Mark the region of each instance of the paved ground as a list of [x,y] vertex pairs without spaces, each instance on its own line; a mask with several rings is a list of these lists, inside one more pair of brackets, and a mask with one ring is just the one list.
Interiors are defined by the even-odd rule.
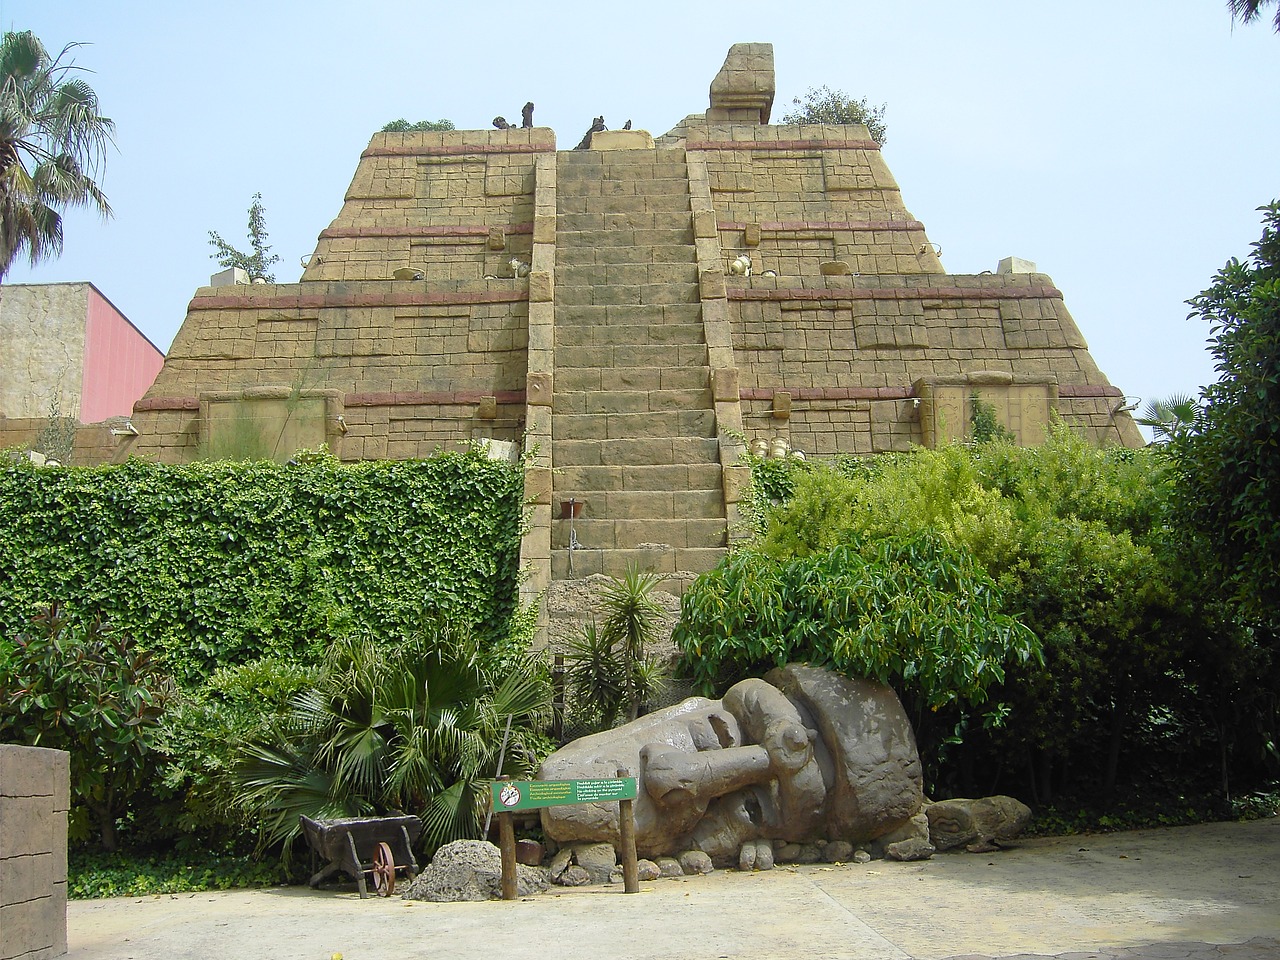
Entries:
[[351,890],[282,889],[73,903],[69,906],[69,960],[219,960],[227,958],[326,960],[338,952],[347,960],[398,960],[508,957],[523,960],[602,960],[652,958],[901,960],[1054,957],[1064,960],[1280,960],[1280,817],[1264,821],[1035,841],[992,855],[944,855],[925,862],[783,868],[764,874],[716,873],[710,876],[642,883],[640,895],[627,896],[616,887],[562,890],[508,903],[433,904],[371,898],[362,902]]

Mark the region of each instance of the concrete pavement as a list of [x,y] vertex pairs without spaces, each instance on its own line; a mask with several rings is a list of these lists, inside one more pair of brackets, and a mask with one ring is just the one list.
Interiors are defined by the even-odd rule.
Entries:
[[943,960],[947,958],[1059,957],[1065,960],[1280,960],[1280,817],[1262,821],[1026,841],[1017,848],[992,854],[939,855],[929,861],[788,867],[751,875],[721,870],[709,876],[643,883],[639,895],[625,896],[619,886],[563,889],[514,902],[443,904],[357,898],[353,886],[317,891],[297,888],[74,902],[69,905],[69,960],[225,960],[229,958],[324,960],[339,952],[345,960],[516,958],[523,960],[601,960],[605,958],[787,958],[857,960]]

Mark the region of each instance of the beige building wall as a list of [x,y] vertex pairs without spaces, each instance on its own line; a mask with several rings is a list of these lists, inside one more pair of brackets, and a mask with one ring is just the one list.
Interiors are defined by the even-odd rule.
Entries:
[[90,285],[85,283],[0,285],[0,401],[0,414],[10,418],[47,418],[55,405],[60,416],[78,417],[85,356],[86,321]]
[[69,806],[69,755],[63,751],[0,743],[0,960],[47,960],[67,953],[66,910],[67,846],[67,821]]

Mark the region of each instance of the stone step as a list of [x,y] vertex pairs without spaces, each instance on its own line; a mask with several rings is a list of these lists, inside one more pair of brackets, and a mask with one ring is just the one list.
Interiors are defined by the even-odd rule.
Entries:
[[555,315],[558,342],[561,329],[571,327],[601,327],[606,328],[616,325],[657,324],[702,325],[701,303],[663,304],[621,304],[605,305],[583,304],[556,304]]
[[[609,247],[651,247],[677,245],[691,246],[693,242],[693,230],[691,221],[686,225],[673,227],[667,226],[659,227],[641,226],[634,229],[625,225],[609,227],[595,227],[588,229],[562,229],[557,232],[557,245],[573,249]],[[632,260],[629,262],[646,262],[648,258],[643,256],[640,260]],[[598,215],[579,214],[572,217],[589,217]],[[657,216],[645,214],[637,217]]]
[[559,196],[557,200],[557,216],[589,214],[677,213],[690,211],[690,202],[687,194],[673,195],[654,195],[647,194],[626,196]]
[[600,466],[570,466],[557,471],[554,478],[553,502],[557,503],[576,495],[585,496],[588,491],[665,491],[669,490],[706,491],[721,497],[721,467],[719,463],[683,464]]
[[597,322],[570,325],[558,324],[555,333],[556,348],[612,344],[656,345],[663,344],[700,344],[704,342],[704,328],[702,323],[675,322],[659,323],[627,324],[611,322],[603,318]]
[[659,263],[636,262],[625,264],[605,264],[566,266],[557,265],[555,276],[557,285],[586,285],[605,284],[610,285],[672,283],[696,283],[698,279],[698,266],[693,262]]
[[[661,574],[686,573],[698,574],[714,569],[727,553],[725,548],[689,548],[675,549],[663,544],[647,548],[606,550],[592,549],[574,549],[571,563],[568,549],[552,550],[552,577],[557,580],[590,576],[596,573],[618,578],[625,575],[630,564],[641,571]],[[670,591],[683,591],[689,581],[674,577],[670,585],[663,585],[662,589]]]
[[599,440],[716,438],[716,419],[714,409],[650,411],[634,413],[552,414],[552,453],[554,459],[560,437],[576,440]]
[[557,375],[563,371],[594,368],[655,367],[674,367],[705,366],[708,362],[708,352],[705,343],[644,345],[621,341],[614,345],[556,346],[555,361]]
[[690,464],[719,463],[719,442],[714,438],[686,437],[630,438],[599,440],[572,439],[551,441],[552,468],[575,466]]
[[572,534],[568,520],[555,521],[552,525],[552,550],[567,548],[575,533],[580,546],[589,549],[637,548],[644,544],[656,543],[676,548],[710,548],[726,546],[726,520],[722,516],[713,518],[671,519],[649,517],[633,519],[577,519],[573,521]]
[[646,178],[609,179],[575,178],[557,184],[557,199],[572,197],[654,196],[689,196],[689,182],[684,176],[664,177],[655,176]]
[[699,286],[696,282],[673,282],[669,283],[646,283],[603,285],[556,283],[555,288],[555,302],[557,309],[562,305],[632,305],[690,303],[700,303]]
[[639,413],[681,410],[713,409],[712,393],[708,387],[683,390],[618,390],[606,392],[577,392],[569,393],[557,391],[553,396],[552,414],[577,415],[612,413]]
[[[696,263],[696,247],[688,243],[666,244],[654,244],[642,246],[617,245],[613,246],[568,246],[557,242],[556,261],[557,270],[571,266],[609,264]],[[571,232],[561,236],[573,236]]]
[[702,366],[683,367],[633,367],[614,369],[590,368],[570,368],[556,371],[553,380],[555,394],[583,392],[651,391],[708,389],[710,385],[710,376],[707,368]]
[[605,521],[621,521],[663,519],[689,520],[714,519],[723,524],[725,515],[722,491],[718,489],[704,490],[601,490],[585,488],[566,488],[558,487],[553,498],[553,517],[560,517],[560,505],[571,498],[581,505],[575,528],[583,524]]
[[[655,243],[692,243],[692,218],[689,212],[666,210],[626,210],[618,211],[571,212],[557,214],[557,243],[567,243],[573,245],[578,239],[572,234],[629,231],[689,231],[689,238],[685,239],[670,234],[665,236],[658,234],[633,241],[637,245],[647,245]],[[583,243],[595,243],[596,237],[589,236],[581,239]]]

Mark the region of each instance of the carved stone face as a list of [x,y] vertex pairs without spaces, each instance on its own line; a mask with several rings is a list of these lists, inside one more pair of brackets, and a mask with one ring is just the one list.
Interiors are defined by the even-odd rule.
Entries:
[[[544,779],[610,778],[623,769],[639,778],[640,790],[634,806],[637,850],[641,856],[654,856],[696,847],[721,860],[733,859],[744,842],[757,839],[811,840],[823,836],[861,841],[895,829],[917,812],[922,800],[919,763],[910,727],[895,694],[883,685],[849,679],[809,667],[794,665],[774,671],[764,680],[750,679],[733,686],[721,701],[695,698],[608,731],[573,741],[547,759],[537,776]],[[561,843],[618,839],[616,804],[546,807],[541,814],[546,834]]]

